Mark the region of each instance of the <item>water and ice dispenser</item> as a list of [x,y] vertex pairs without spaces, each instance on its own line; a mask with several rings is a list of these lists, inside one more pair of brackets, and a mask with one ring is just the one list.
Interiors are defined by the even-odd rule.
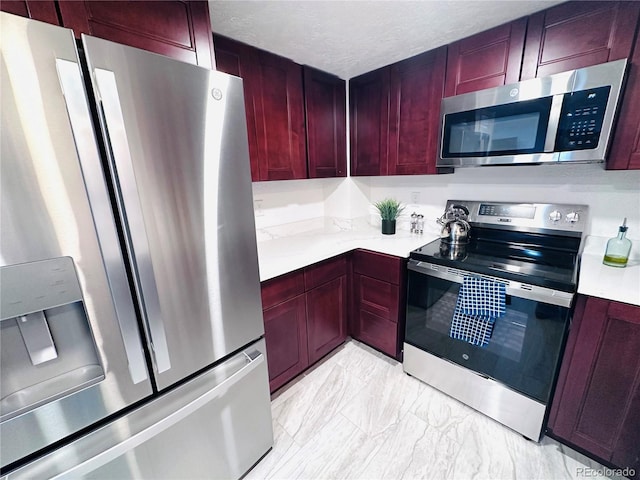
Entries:
[[0,267],[0,393],[0,421],[5,421],[39,406],[87,387],[105,379],[104,371],[85,309],[84,302],[73,259],[69,257],[61,257],[40,261]]

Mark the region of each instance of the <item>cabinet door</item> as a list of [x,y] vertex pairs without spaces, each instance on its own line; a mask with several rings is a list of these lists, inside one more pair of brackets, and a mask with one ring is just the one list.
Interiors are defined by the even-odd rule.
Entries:
[[264,51],[258,51],[256,68],[258,81],[254,93],[254,103],[256,123],[259,180],[275,180],[302,179],[307,177],[302,77],[302,67],[289,60]]
[[307,327],[309,363],[312,364],[344,342],[346,338],[347,308],[347,277],[344,275],[311,290],[306,293],[307,311]]
[[339,177],[346,177],[346,86],[345,81],[335,76],[304,65],[304,98],[305,102],[308,168],[309,178]]
[[448,50],[445,96],[451,96],[503,85],[519,81],[527,22],[526,18],[522,18],[450,44]]
[[542,77],[560,72],[629,57],[630,55],[640,8],[640,2],[600,1],[572,1],[543,11],[530,16],[525,43],[525,48],[521,78],[526,79]]
[[142,49],[212,69],[213,48],[208,3],[204,1],[109,1],[93,0],[89,1],[59,0],[59,7],[63,26],[73,29],[77,38],[83,33]]
[[273,392],[306,369],[309,364],[308,357],[305,296],[299,295],[264,311],[265,335],[268,365],[270,389]]
[[628,76],[623,99],[619,107],[620,109],[613,140],[606,164],[606,169],[640,169],[640,24],[639,24],[632,56],[628,70]]
[[390,85],[389,144],[388,175],[419,174],[430,174],[437,173],[436,164],[438,146],[440,107],[443,94],[447,47],[442,47],[391,65]]
[[387,175],[388,171],[387,165],[388,157],[387,153],[389,118],[389,77],[390,69],[386,67],[354,78],[349,81],[350,124],[351,176],[364,176]]
[[553,401],[549,425],[554,435],[569,442],[606,461],[621,467],[640,467],[640,446],[637,435],[640,428],[640,343],[640,307],[589,297],[580,296],[578,301],[563,361],[556,394]]
[[213,34],[217,70],[242,78],[245,100],[245,110],[247,126],[252,181],[259,181],[258,150],[258,138],[256,128],[256,118],[254,101],[259,85],[258,72],[256,68],[257,62],[257,49],[231,39]]
[[20,1],[6,0],[0,1],[0,10],[9,13],[56,25],[60,25],[54,1],[52,0],[24,0]]

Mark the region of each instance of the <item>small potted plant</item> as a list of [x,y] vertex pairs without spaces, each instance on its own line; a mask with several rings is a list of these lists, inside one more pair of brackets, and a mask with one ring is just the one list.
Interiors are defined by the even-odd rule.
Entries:
[[395,234],[396,224],[396,220],[404,209],[404,207],[396,199],[387,198],[378,202],[374,203],[374,205],[379,211],[382,221],[382,234]]

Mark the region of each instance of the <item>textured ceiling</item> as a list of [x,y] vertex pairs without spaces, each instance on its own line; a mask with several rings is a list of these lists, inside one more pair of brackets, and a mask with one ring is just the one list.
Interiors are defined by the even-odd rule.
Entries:
[[212,31],[291,59],[298,63],[315,67],[347,79],[397,61],[560,3],[562,1],[546,0],[474,1],[460,0],[438,1],[433,0],[413,1],[305,1],[229,1],[211,0],[210,5]]

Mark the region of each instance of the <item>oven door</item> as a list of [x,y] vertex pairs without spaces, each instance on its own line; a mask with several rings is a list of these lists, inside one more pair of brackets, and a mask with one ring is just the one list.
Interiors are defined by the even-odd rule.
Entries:
[[450,337],[449,333],[458,295],[464,276],[474,274],[456,269],[410,260],[408,276],[408,298],[405,342],[419,349],[478,373],[542,403],[547,405],[555,379],[565,338],[573,294],[492,277],[481,276],[506,283],[506,314],[497,319],[488,345],[480,347]]

